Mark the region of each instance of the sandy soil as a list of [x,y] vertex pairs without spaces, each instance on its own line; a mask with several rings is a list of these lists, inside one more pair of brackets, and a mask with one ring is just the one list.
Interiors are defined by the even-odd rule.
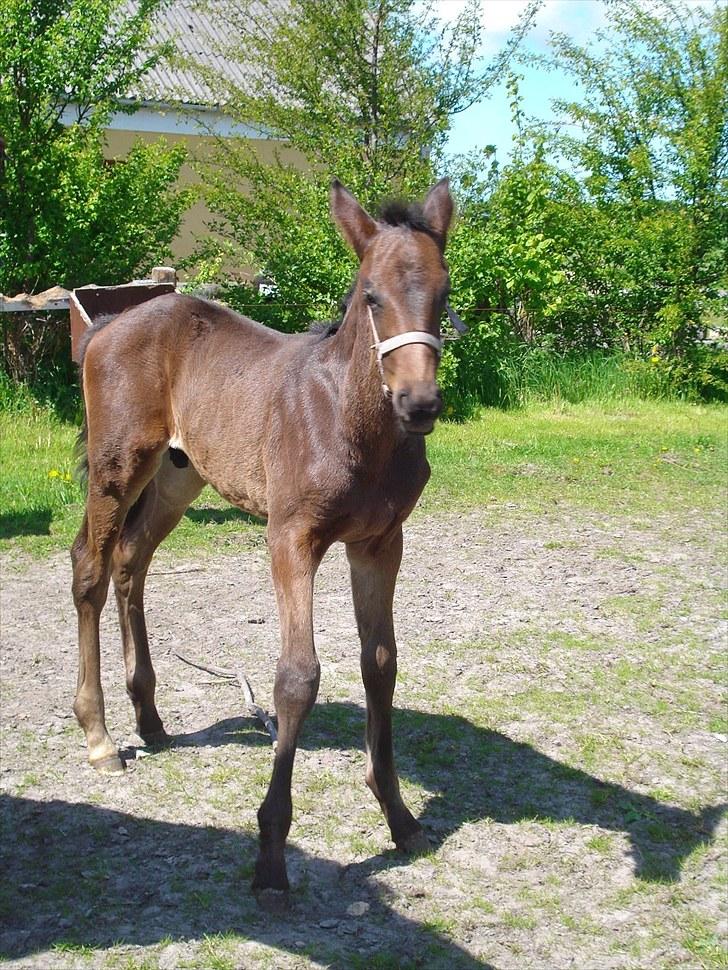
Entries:
[[719,967],[725,936],[725,707],[719,684],[726,630],[720,619],[722,521],[690,514],[647,521],[560,511],[538,519],[502,508],[411,523],[395,608],[401,659],[396,744],[404,794],[427,828],[434,851],[413,861],[397,855],[363,778],[363,694],[344,555],[332,550],[318,575],[315,623],[322,673],[319,701],[305,729],[294,778],[294,823],[290,839],[291,908],[283,915],[261,911],[249,889],[256,835],[255,814],[270,775],[271,748],[264,730],[247,716],[238,690],[179,662],[175,650],[214,665],[244,667],[261,704],[270,705],[279,630],[264,546],[181,564],[162,554],[148,581],[147,615],[158,680],[158,707],[175,745],[157,754],[141,748],[125,693],[114,609],[108,604],[101,624],[108,727],[128,757],[128,770],[119,779],[99,776],[86,765],[81,732],[70,714],[76,671],[75,621],[66,555],[34,562],[5,558],[2,563],[2,841],[6,885],[0,907],[0,949],[9,967],[372,967]]

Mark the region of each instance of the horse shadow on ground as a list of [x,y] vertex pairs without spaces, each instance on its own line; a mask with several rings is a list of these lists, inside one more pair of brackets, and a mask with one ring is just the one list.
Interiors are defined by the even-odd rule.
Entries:
[[[508,825],[529,820],[545,823],[575,823],[624,833],[629,839],[636,876],[647,881],[672,882],[679,880],[684,859],[699,846],[710,842],[727,805],[723,803],[692,812],[596,777],[555,760],[526,743],[514,742],[503,734],[475,725],[463,716],[428,713],[402,708],[393,711],[396,762],[400,776],[430,792],[420,818],[435,849],[466,822],[487,819]],[[300,749],[361,749],[365,711],[353,703],[331,702],[316,704],[307,721],[299,743]],[[270,743],[266,734],[250,730],[250,718],[228,718],[200,732],[175,736],[173,744],[203,746]]]
[[[432,927],[405,917],[391,904],[386,887],[367,877],[409,861],[392,849],[350,866],[304,853],[293,842],[288,849],[289,870],[295,888],[292,909],[280,918],[259,909],[249,886],[258,845],[255,833],[158,821],[84,804],[33,801],[6,795],[1,802],[6,896],[0,900],[0,952],[17,959],[54,947],[152,946],[230,933],[292,953],[304,953],[335,966],[364,967],[385,952],[400,966],[443,966],[484,970],[487,966]],[[576,823],[624,832],[630,840],[637,876],[650,881],[677,881],[685,859],[695,848],[710,841],[725,806],[715,805],[694,813],[568,767],[524,744],[475,725],[463,717],[399,709],[394,715],[399,774],[430,792],[420,818],[436,848],[465,823],[487,818],[509,825],[523,821]],[[300,739],[304,750],[360,748],[364,711],[355,704],[334,702],[316,705]],[[234,716],[203,730],[174,737],[172,746],[268,745],[269,739],[251,718]],[[365,918],[353,921],[346,917],[346,907],[364,896],[372,907]],[[318,932],[309,952],[306,948],[312,926]],[[322,943],[321,922],[330,927]],[[362,799],[371,798],[362,785]]]
[[222,524],[232,521],[237,521],[252,525],[264,525],[264,520],[259,518],[234,507],[228,507],[221,509],[206,506],[199,508],[189,508],[185,513],[185,518],[197,523],[208,524]]
[[[174,947],[187,941],[202,941],[202,965],[229,966],[232,960],[215,949],[233,944],[260,943],[337,967],[368,967],[384,959],[388,967],[444,966],[466,970],[493,970],[434,929],[403,916],[390,905],[384,887],[361,884],[361,872],[333,861],[311,857],[293,845],[288,850],[289,870],[298,884],[290,910],[277,916],[258,907],[249,885],[258,841],[251,834],[212,826],[197,826],[158,821],[91,805],[58,801],[42,802],[6,795],[0,797],[1,850],[4,881],[0,902],[0,959],[23,959],[45,951],[83,955],[113,947],[171,947],[166,965],[184,965],[190,954]],[[345,913],[348,905],[367,896],[370,908],[364,918],[352,919]],[[235,966],[255,966],[256,954],[236,952]]]

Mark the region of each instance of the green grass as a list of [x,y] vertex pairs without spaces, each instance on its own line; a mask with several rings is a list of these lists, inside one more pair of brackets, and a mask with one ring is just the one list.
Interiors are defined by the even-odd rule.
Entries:
[[86,944],[80,943],[70,940],[62,940],[52,944],[52,952],[59,954],[72,954],[87,958],[92,958],[95,952],[95,948]]
[[[631,399],[661,401],[727,401],[726,356],[718,351],[694,348],[678,363],[675,358],[655,358],[609,350],[559,352],[545,347],[526,347],[512,343],[502,345],[497,352],[481,353],[467,338],[463,343],[447,346],[440,374],[446,405],[446,412],[462,418],[470,416],[482,406],[525,407],[551,402],[617,404]],[[458,365],[453,371],[453,359]]]
[[479,417],[461,425],[441,424],[430,439],[428,450],[434,478],[421,503],[427,511],[446,506],[460,508],[506,504],[528,511],[545,511],[565,503],[599,512],[615,510],[638,512],[702,506],[715,507],[720,492],[725,493],[728,450],[728,408],[672,402],[631,401],[624,404],[545,405],[518,411],[484,410]]
[[[75,425],[60,421],[50,409],[28,407],[20,412],[0,411],[0,551],[15,550],[40,556],[70,546],[82,521],[84,499],[82,490],[73,477],[75,465],[74,446],[78,430]],[[165,543],[165,547],[177,553],[189,551],[212,552],[235,549],[263,542],[263,527],[238,510],[231,507],[210,488],[206,488]]]
[[669,374],[664,368],[633,357],[612,352],[595,351],[582,353],[561,354],[538,349],[534,349],[524,355],[508,357],[499,365],[500,392],[505,402],[522,406],[544,401],[589,402],[617,402],[626,398],[657,399],[661,400],[688,397],[691,392],[687,387],[681,392],[669,378]]
[[[725,467],[728,454],[728,407],[670,402],[631,402],[623,403],[534,406],[518,411],[486,410],[466,424],[441,423],[427,443],[433,474],[419,507],[422,512],[464,510],[476,507],[543,512],[564,504],[600,512],[621,511],[635,514],[703,507],[715,508],[726,487]],[[0,548],[40,555],[69,546],[79,526],[83,508],[83,493],[72,478],[76,426],[61,422],[50,410],[30,407],[0,414]],[[204,491],[163,546],[178,554],[235,551],[263,541],[263,527],[229,506],[209,488]]]
[[0,412],[0,540],[6,547],[9,539],[16,545],[41,552],[64,545],[80,522],[81,494],[76,482],[70,481],[73,469],[73,449],[77,430],[74,426],[60,422],[48,409],[31,409],[21,413]]
[[706,920],[696,915],[692,915],[688,920],[684,928],[683,946],[690,952],[695,959],[698,966],[707,970],[726,970],[728,966],[728,950],[713,926]]
[[505,913],[502,919],[504,925],[510,928],[530,930],[534,929],[537,924],[535,917],[520,913]]

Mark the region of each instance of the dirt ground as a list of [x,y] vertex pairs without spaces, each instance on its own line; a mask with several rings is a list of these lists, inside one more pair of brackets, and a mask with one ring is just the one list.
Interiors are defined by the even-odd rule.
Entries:
[[249,889],[255,852],[256,813],[268,780],[273,752],[263,728],[246,715],[239,690],[178,661],[175,651],[214,665],[244,667],[261,704],[270,706],[279,635],[265,546],[252,537],[234,553],[180,563],[162,553],[148,580],[147,617],[157,674],[159,710],[175,744],[159,753],[141,748],[125,693],[115,613],[108,603],[101,627],[107,722],[129,762],[123,777],[100,776],[87,766],[81,732],[70,713],[76,674],[75,618],[65,554],[42,561],[2,560],[2,848],[4,859],[0,952],[7,967],[229,968],[266,967],[389,967],[606,968],[726,966],[725,709],[721,686],[726,632],[720,609],[724,519],[694,514],[641,520],[566,510],[537,518],[514,509],[487,509],[460,516],[417,519],[409,525],[396,605],[400,660],[395,742],[404,795],[429,832],[433,852],[413,860],[398,855],[363,777],[363,697],[345,557],[332,549],[317,579],[315,626],[322,673],[319,701],[306,726],[294,773],[294,821],[289,843],[290,909],[283,914],[261,910]]

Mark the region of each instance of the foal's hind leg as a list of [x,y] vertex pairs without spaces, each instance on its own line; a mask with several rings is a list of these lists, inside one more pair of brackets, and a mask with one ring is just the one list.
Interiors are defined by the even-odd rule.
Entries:
[[95,767],[108,772],[122,771],[123,767],[116,748],[106,729],[104,703],[100,674],[99,618],[108,591],[110,555],[125,511],[118,506],[109,512],[109,523],[101,535],[98,530],[93,530],[87,512],[71,551],[73,570],[73,594],[78,616],[79,664],[76,696],[73,705],[74,713],[86,736],[89,762]]
[[104,703],[100,673],[99,619],[108,593],[111,558],[128,510],[145,483],[154,474],[159,456],[151,450],[144,455],[137,453],[123,467],[121,462],[109,461],[108,466],[89,460],[89,487],[84,521],[71,550],[73,569],[73,595],[78,617],[79,647],[79,670],[74,712],[86,735],[89,762],[95,767],[108,772],[121,771],[123,767],[117,750],[106,729]]
[[112,574],[116,596],[125,662],[127,691],[134,706],[138,733],[146,743],[162,742],[166,735],[154,701],[156,680],[149,650],[143,603],[146,575],[154,553],[160,543],[175,527],[188,507],[205,484],[191,464],[184,468],[174,467],[167,452],[155,477],[147,484],[138,500],[129,512],[113,554]]
[[353,599],[361,644],[361,667],[367,701],[366,747],[367,751],[366,782],[380,803],[390,828],[393,841],[400,850],[411,852],[427,849],[429,844],[422,829],[403,802],[394,763],[392,739],[392,702],[397,670],[397,654],[392,612],[394,591],[402,554],[402,532],[400,528],[393,536],[361,543],[347,543],[347,553],[350,563]]

